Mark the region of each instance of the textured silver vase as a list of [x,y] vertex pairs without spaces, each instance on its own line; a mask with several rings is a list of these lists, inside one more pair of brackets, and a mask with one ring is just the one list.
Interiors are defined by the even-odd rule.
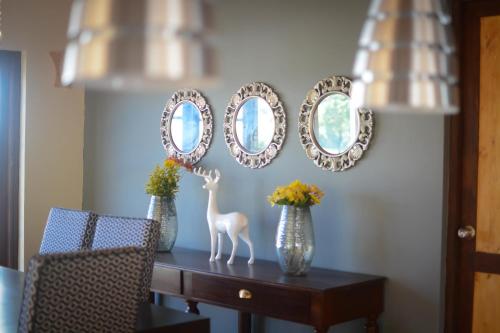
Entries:
[[178,228],[176,208],[175,203],[173,199],[167,199],[166,197],[152,196],[150,202],[147,218],[159,221],[160,223],[160,238],[157,250],[159,252],[169,252],[173,247],[177,238]]
[[305,207],[283,206],[277,231],[276,238],[276,247],[279,263],[281,268],[286,274],[298,276],[299,275],[305,275],[309,269],[314,255],[315,247],[314,233],[310,211],[310,207]]

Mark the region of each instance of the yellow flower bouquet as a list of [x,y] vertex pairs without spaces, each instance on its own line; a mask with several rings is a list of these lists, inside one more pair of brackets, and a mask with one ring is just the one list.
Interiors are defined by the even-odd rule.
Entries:
[[320,203],[324,193],[315,185],[304,184],[298,180],[296,180],[285,186],[278,186],[272,194],[268,196],[268,200],[271,205],[281,205],[282,209],[276,235],[276,239],[275,243],[279,264],[283,272],[289,275],[298,276],[305,275],[309,269],[314,255],[315,245],[313,226],[310,207]]
[[311,185],[305,184],[299,181],[300,180],[296,180],[285,186],[278,186],[272,194],[273,195],[268,196],[268,201],[272,206],[277,205],[286,205],[298,207],[307,207],[315,205],[320,203],[322,198],[325,194],[315,185]]
[[160,222],[160,237],[157,249],[158,252],[169,252],[173,247],[176,240],[178,228],[177,217],[177,213],[174,200],[175,196],[179,189],[179,183],[181,176],[180,170],[184,168],[189,171],[192,171],[192,166],[179,159],[173,158],[169,158],[164,161],[163,166],[157,165],[152,172],[146,185],[145,190],[147,194],[151,195],[147,218]]
[[149,180],[146,186],[145,190],[147,194],[155,196],[164,197],[168,199],[174,199],[179,188],[180,174],[181,168],[186,168],[188,171],[192,169],[192,166],[178,159],[173,158],[169,158],[164,161],[163,167],[157,164],[153,171],[150,175]]

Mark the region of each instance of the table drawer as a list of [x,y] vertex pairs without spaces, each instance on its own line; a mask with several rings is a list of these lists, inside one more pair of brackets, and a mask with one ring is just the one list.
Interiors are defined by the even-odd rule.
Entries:
[[199,300],[234,308],[242,311],[256,313],[287,320],[308,323],[310,318],[310,294],[306,291],[292,289],[276,286],[268,286],[244,280],[185,272],[184,279],[184,295]]
[[161,293],[180,294],[182,293],[182,275],[181,271],[175,269],[158,266],[154,266],[151,287],[152,291]]

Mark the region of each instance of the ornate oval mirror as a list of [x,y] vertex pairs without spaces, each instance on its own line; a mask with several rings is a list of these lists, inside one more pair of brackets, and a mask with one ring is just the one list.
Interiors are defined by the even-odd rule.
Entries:
[[272,140],[274,133],[275,122],[273,112],[267,101],[260,97],[250,97],[244,101],[236,111],[236,121],[235,126],[236,134],[236,138],[245,151],[251,154],[256,154],[260,153],[268,147]]
[[332,76],[332,77],[319,81],[309,93],[302,104],[299,116],[299,133],[301,143],[308,157],[313,160],[315,164],[323,169],[333,171],[342,171],[352,167],[368,147],[373,131],[373,113],[369,109],[353,107],[350,99],[351,85],[351,80],[343,76]]
[[173,145],[181,152],[185,154],[190,153],[197,147],[201,139],[203,131],[203,127],[201,113],[198,108],[193,102],[183,101],[177,105],[173,112],[170,128],[171,132]]
[[166,105],[161,118],[161,132],[162,142],[166,151],[169,156],[178,158],[193,164],[199,161],[206,152],[210,144],[212,136],[212,114],[210,108],[205,99],[197,90],[181,90],[174,93]]
[[286,116],[282,104],[274,91],[267,84],[257,82],[246,85],[240,88],[237,93],[233,95],[227,107],[224,120],[224,130],[225,140],[230,152],[240,164],[252,168],[260,168],[270,163],[281,148],[285,137],[286,127]]
[[359,116],[355,109],[351,107],[350,99],[346,94],[334,92],[325,96],[322,100],[318,102],[316,107],[313,111],[312,126],[315,140],[320,148],[328,154],[335,155],[343,153],[353,145],[356,139],[359,128]]

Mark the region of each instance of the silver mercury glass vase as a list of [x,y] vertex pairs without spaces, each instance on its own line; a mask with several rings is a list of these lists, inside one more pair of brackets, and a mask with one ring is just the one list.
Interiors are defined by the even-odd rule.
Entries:
[[305,275],[309,269],[314,255],[315,247],[314,233],[311,214],[309,206],[305,207],[299,207],[284,205],[281,214],[276,236],[276,247],[279,263],[281,268],[286,274],[296,276]]
[[160,223],[160,237],[158,245],[157,252],[170,252],[174,245],[177,237],[178,228],[176,208],[174,199],[167,199],[166,197],[156,196],[152,196],[150,202],[147,218],[159,221]]

